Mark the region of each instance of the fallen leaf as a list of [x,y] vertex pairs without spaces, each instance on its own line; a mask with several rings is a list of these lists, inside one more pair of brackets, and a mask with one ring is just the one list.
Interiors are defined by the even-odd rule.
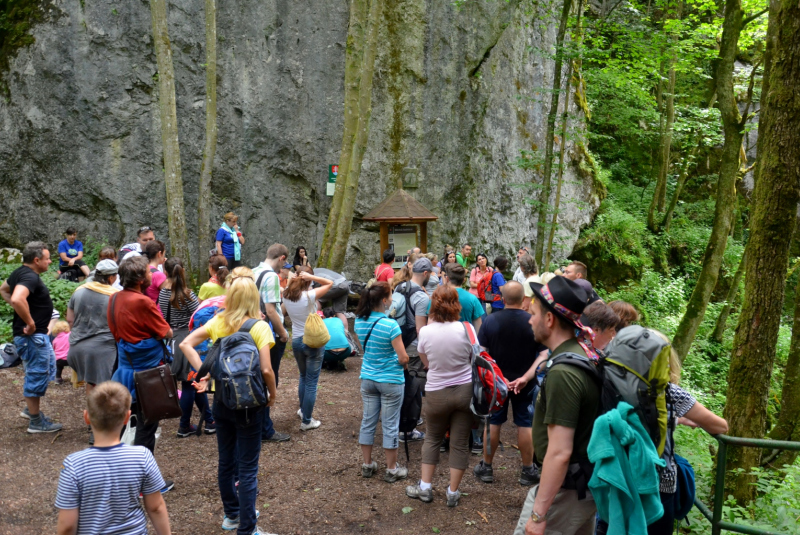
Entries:
[[486,523],[489,523],[489,521],[486,515],[483,513],[479,511],[477,511],[477,512]]
[[402,514],[407,514],[413,511],[414,509],[411,507],[406,507],[402,508]]
[[270,504],[268,503],[264,503],[262,507],[262,508],[266,508],[270,507]]
[[437,527],[432,527],[432,531],[435,533],[440,533],[440,529]]

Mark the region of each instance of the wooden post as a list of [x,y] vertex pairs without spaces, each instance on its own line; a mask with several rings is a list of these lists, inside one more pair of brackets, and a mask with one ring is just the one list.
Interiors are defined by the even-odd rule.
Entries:
[[420,222],[420,248],[422,253],[427,253],[427,243],[428,239],[427,232],[427,221]]
[[388,229],[388,222],[382,221],[380,224],[380,249],[381,249],[379,254],[381,263],[383,261],[382,258],[383,252],[389,248]]

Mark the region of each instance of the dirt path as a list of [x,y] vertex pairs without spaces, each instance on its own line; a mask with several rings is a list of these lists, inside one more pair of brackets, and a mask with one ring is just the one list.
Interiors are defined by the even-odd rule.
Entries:
[[[468,472],[463,479],[461,504],[452,510],[446,507],[443,495],[447,484],[447,453],[442,454],[434,480],[435,500],[428,505],[404,496],[405,482],[386,484],[382,479],[384,460],[380,447],[375,448],[381,472],[368,481],[360,477],[361,458],[357,440],[362,411],[358,380],[361,359],[347,359],[347,372],[323,371],[314,416],[323,422],[319,429],[301,434],[296,413],[297,368],[290,352],[282,362],[279,396],[273,416],[277,430],[291,433],[291,442],[264,445],[260,461],[258,505],[261,513],[259,526],[277,535],[337,533],[476,533],[511,534],[527,491],[517,483],[520,464],[518,452],[509,445],[516,444],[516,428],[510,422],[504,426],[502,440],[507,447],[494,458],[495,484],[481,484]],[[69,383],[50,387],[41,408],[65,427],[53,443],[54,435],[27,435],[27,421],[18,416],[24,405],[21,368],[0,371],[0,497],[0,535],[26,535],[55,532],[57,512],[54,503],[61,461],[69,454],[86,447],[87,431],[81,420],[85,401],[83,390],[75,390]],[[165,477],[175,481],[175,489],[165,496],[174,534],[221,534],[222,509],[216,482],[217,458],[216,441],[213,435],[176,439],[177,420],[163,422],[163,431],[155,457]],[[409,481],[419,479],[421,443],[410,443]],[[470,471],[480,457],[472,455]],[[380,429],[375,444],[380,445]]]

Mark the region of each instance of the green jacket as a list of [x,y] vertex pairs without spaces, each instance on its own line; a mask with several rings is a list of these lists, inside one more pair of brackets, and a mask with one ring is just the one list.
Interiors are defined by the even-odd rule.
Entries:
[[609,524],[608,535],[638,535],[647,533],[647,526],[663,516],[663,507],[660,499],[658,466],[664,467],[666,463],[659,456],[652,440],[642,425],[632,406],[620,401],[617,408],[597,418],[594,424],[588,448],[589,459],[594,465],[594,472],[588,484],[597,506],[599,516]]

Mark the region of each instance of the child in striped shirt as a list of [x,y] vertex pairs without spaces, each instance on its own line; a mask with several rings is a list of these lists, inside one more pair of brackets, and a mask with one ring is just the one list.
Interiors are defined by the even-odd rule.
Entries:
[[[58,535],[110,534],[147,535],[146,510],[158,535],[167,535],[171,533],[167,509],[160,491],[165,484],[152,453],[142,446],[129,446],[120,442],[121,431],[129,419],[131,399],[128,389],[115,381],[107,381],[96,386],[87,396],[88,410],[84,410],[84,419],[94,432],[95,442],[93,447],[71,454],[66,458],[60,475],[55,505],[59,510],[57,530]],[[143,495],[143,506],[139,499]]]

